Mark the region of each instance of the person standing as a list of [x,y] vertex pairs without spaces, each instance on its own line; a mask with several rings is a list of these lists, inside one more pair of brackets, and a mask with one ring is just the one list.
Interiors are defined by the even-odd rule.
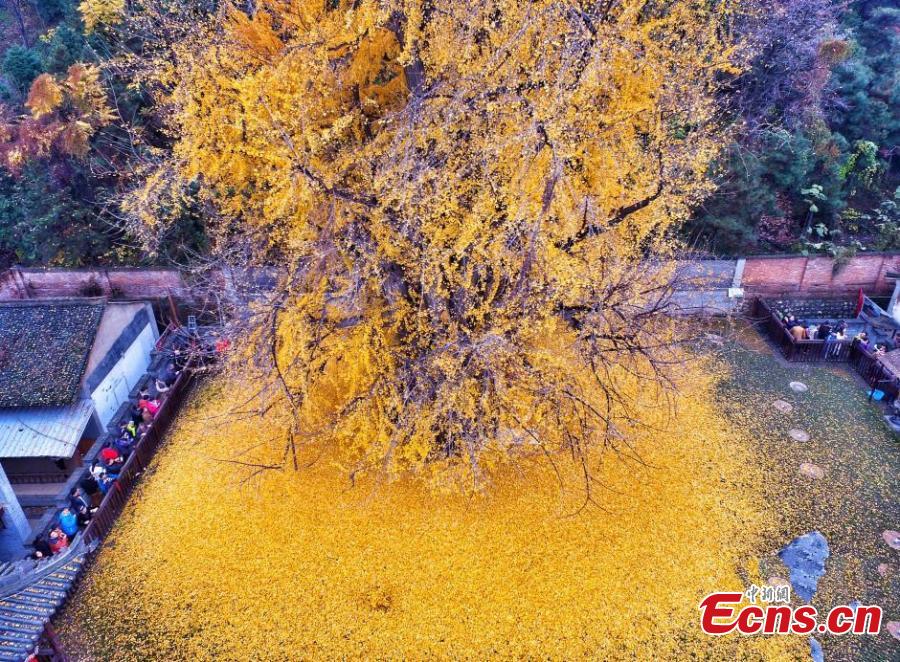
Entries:
[[86,525],[90,520],[92,516],[91,510],[92,504],[89,498],[82,488],[76,487],[69,499],[70,507],[75,514],[79,525]]
[[76,515],[68,508],[64,508],[58,515],[59,528],[63,531],[64,534],[70,538],[72,538],[78,533],[78,523]]
[[830,355],[831,357],[834,338],[833,327],[827,320],[818,325],[817,338],[823,341],[822,357],[827,359]]
[[68,538],[64,532],[58,527],[56,527],[49,532],[49,547],[52,554],[56,554],[67,548],[69,544]]

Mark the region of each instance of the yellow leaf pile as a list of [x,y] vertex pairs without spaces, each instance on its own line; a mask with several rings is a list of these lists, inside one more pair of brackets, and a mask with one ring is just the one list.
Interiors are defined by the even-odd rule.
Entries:
[[758,536],[767,519],[761,512],[755,459],[744,440],[709,407],[708,385],[695,387],[685,396],[677,419],[656,418],[661,430],[633,440],[645,465],[609,454],[598,473],[603,508],[585,507],[574,463],[559,463],[565,491],[546,462],[524,463],[472,499],[458,491],[436,492],[408,477],[388,484],[358,479],[355,485],[324,454],[303,452],[300,471],[268,471],[242,483],[268,455],[257,450],[281,431],[266,415],[233,413],[254,389],[254,384],[220,380],[201,389],[63,617],[61,627],[68,649],[94,659],[139,660],[205,659],[244,660],[399,658],[691,659],[799,659],[808,644],[791,638],[708,637],[699,631],[697,604],[711,590],[744,588],[737,573],[755,573],[757,555],[767,548]]

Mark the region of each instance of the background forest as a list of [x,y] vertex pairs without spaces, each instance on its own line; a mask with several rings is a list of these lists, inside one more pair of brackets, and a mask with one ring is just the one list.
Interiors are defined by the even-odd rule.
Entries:
[[[900,79],[900,11],[892,0],[773,0],[765,16],[737,27],[757,50],[752,66],[722,91],[728,114],[728,143],[710,173],[717,187],[680,230],[685,240],[700,252],[721,255],[775,252],[822,253],[845,258],[861,250],[900,249]],[[167,108],[158,108],[128,63],[178,36],[153,32],[126,34],[119,23],[129,8],[124,0],[0,0],[0,269],[12,264],[62,266],[170,263],[202,255],[207,247],[202,225],[203,209],[186,190],[162,214],[171,220],[149,246],[129,234],[118,205],[122,193],[139,185],[146,167],[170,150],[174,139],[163,128]],[[170,3],[175,11],[213,11],[215,0]]]

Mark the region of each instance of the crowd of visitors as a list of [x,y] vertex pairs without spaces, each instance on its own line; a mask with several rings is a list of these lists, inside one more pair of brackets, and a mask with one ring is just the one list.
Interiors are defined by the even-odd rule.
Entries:
[[[846,323],[842,321],[833,322],[826,320],[817,324],[798,319],[792,314],[786,313],[779,313],[779,318],[784,326],[795,341],[808,340],[820,340],[825,341],[825,355],[832,353],[837,354],[840,350],[838,343],[847,339],[849,334]],[[873,343],[865,329],[852,336],[852,342],[862,348],[873,352],[878,355],[882,355],[893,348],[888,341],[884,341]]]
[[139,392],[136,402],[132,403],[126,419],[119,424],[115,438],[105,442],[78,485],[69,496],[68,505],[59,512],[49,532],[35,540],[33,558],[38,559],[56,554],[66,549],[79,531],[86,527],[101,504],[104,497],[114,485],[131,454],[149,430],[163,402],[169,396],[178,377],[192,360],[202,363],[214,362],[230,348],[230,340],[214,330],[203,335],[196,327],[185,329],[178,326],[166,342],[166,348],[161,352],[166,360],[151,378],[149,385]]
[[[873,302],[869,302],[871,310],[855,319],[844,321],[815,320],[811,321],[799,319],[792,313],[774,309],[767,325],[789,361],[796,360],[799,351],[800,360],[813,360],[846,361],[854,366],[859,374],[869,387],[868,398],[886,405],[885,418],[894,431],[900,433],[900,374],[896,360],[900,352],[900,328],[892,321],[886,320],[884,312]],[[785,334],[791,339],[789,344]]]
[[833,342],[838,341],[845,340],[847,336],[847,328],[846,323],[842,321],[836,322],[824,321],[818,324],[797,319],[793,314],[782,314],[781,319],[782,323],[795,340],[829,340]]
[[65,550],[80,530],[87,526],[105,496],[115,483],[122,469],[137,445],[149,430],[162,402],[168,395],[187,361],[187,354],[180,356],[176,355],[162,367],[152,379],[150,385],[140,391],[137,402],[131,405],[128,418],[120,423],[114,439],[105,442],[80,482],[69,495],[68,505],[57,514],[55,523],[46,536],[40,536],[35,540],[33,557],[38,559],[53,555]]
[[798,319],[792,314],[780,314],[781,322],[795,341],[808,340],[824,340],[823,351],[823,356],[839,355],[841,349],[841,342],[847,339],[848,333],[846,323],[842,321],[831,322],[827,320],[817,324]]

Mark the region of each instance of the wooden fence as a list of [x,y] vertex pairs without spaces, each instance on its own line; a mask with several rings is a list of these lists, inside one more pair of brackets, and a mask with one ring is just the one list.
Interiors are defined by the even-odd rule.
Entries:
[[884,392],[888,399],[896,399],[900,394],[900,375],[896,374],[882,362],[878,356],[857,344],[852,349],[849,362],[863,379],[870,387]]
[[765,326],[767,333],[787,360],[793,362],[840,362],[850,364],[870,387],[884,392],[889,400],[900,397],[900,377],[875,354],[852,340],[827,342],[822,340],[796,340],[773,312],[765,301],[757,298],[754,308],[754,314]]
[[803,340],[797,340],[784,325],[763,299],[757,298],[755,302],[754,316],[762,320],[768,334],[786,359],[791,362],[828,362],[845,363],[849,362],[853,344],[852,338],[839,341],[828,341],[819,339]]
[[180,373],[168,395],[161,404],[149,428],[132,452],[83,533],[83,538],[87,546],[102,541],[112,528],[123,509],[141,473],[148,467],[183,401],[193,376],[190,364]]

